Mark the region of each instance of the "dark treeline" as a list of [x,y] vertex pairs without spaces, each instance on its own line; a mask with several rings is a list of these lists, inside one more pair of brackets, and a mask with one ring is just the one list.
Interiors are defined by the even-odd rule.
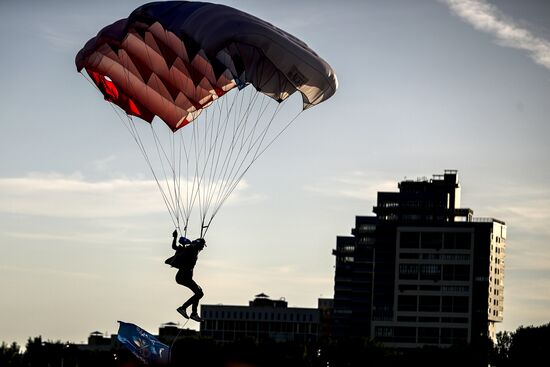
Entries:
[[[257,343],[252,340],[242,340],[238,342],[221,344],[207,338],[189,337],[178,339],[172,347],[172,356],[170,365],[174,366],[245,367],[302,367],[409,366],[413,365],[430,366],[486,366],[505,367],[523,365],[535,365],[536,361],[546,360],[546,350],[550,334],[550,323],[542,326],[519,327],[515,332],[500,332],[494,345],[489,339],[485,345],[459,345],[448,348],[429,347],[403,350],[388,348],[370,340],[358,338],[352,339],[334,339],[324,338],[314,345],[310,344],[265,342]],[[28,339],[24,353],[15,342],[10,345],[3,343],[0,347],[0,367],[138,367],[144,365],[123,348],[106,351],[97,351],[83,350],[70,343],[43,341],[41,337]]]
[[112,352],[101,352],[81,350],[75,345],[68,342],[67,343],[47,341],[43,341],[41,337],[34,338],[29,338],[26,344],[25,352],[21,352],[21,347],[15,343],[8,345],[4,342],[0,347],[0,367],[81,367],[118,366]]

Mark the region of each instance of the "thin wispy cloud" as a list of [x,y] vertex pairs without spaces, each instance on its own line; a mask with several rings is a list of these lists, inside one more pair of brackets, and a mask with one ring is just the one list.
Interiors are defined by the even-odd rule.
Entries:
[[[526,270],[533,271],[537,270],[541,271],[545,271],[550,268],[550,256],[547,252],[546,243],[543,243],[544,247],[540,246],[537,248],[531,244],[532,249],[520,252],[520,255],[516,256],[507,254],[506,266],[508,270]],[[513,240],[507,239],[507,242],[513,242],[506,245],[509,246],[508,247],[521,245]],[[506,251],[510,252],[510,248]],[[511,250],[515,250],[513,247]]]
[[78,40],[74,38],[69,37],[64,34],[58,32],[54,29],[45,29],[43,33],[42,32],[42,37],[48,41],[52,45],[58,48],[63,49],[72,49],[78,45]]
[[93,218],[109,218],[134,215],[139,215],[162,212],[164,208],[156,188],[155,181],[120,179],[116,179],[95,182],[86,180],[77,174],[69,176],[53,174],[42,175],[35,174],[27,177],[9,178],[0,179],[0,211],[6,213],[34,215],[50,217]]
[[[0,179],[0,213],[31,215],[50,217],[85,218],[111,218],[161,213],[165,212],[166,208],[159,192],[157,184],[154,180],[119,178],[97,181],[86,180],[82,175],[77,173],[72,175],[46,174],[33,174],[25,177],[5,178]],[[262,200],[263,196],[247,192],[248,184],[242,180],[226,205],[248,204]]]
[[28,274],[33,274],[37,276],[53,276],[72,277],[90,279],[104,279],[100,274],[80,272],[68,271],[57,269],[41,267],[24,267],[8,265],[3,265],[3,263],[0,267],[0,272],[16,272]]
[[489,33],[495,36],[499,44],[508,47],[524,50],[528,52],[530,57],[537,63],[550,70],[550,41],[549,41],[534,34],[530,31],[517,25],[514,21],[507,17],[495,6],[483,0],[439,0],[448,5],[452,12],[465,21],[471,24],[475,29]]
[[[298,289],[321,289],[331,280],[323,275],[312,273],[308,274],[304,273],[304,269],[299,267],[285,265],[264,267],[241,263],[236,265],[230,261],[218,259],[219,260],[203,259],[201,262],[202,276],[206,284],[209,284],[209,293],[217,296],[215,298],[229,300],[237,294],[244,294],[263,291],[271,295],[283,295],[288,296],[293,292],[288,285],[292,285]],[[232,284],[230,293],[227,289],[227,284]],[[292,297],[294,302],[296,297]]]
[[342,175],[336,175],[325,180],[317,183],[304,186],[303,189],[306,191],[324,196],[328,196],[352,199],[365,200],[372,201],[376,199],[377,191],[397,191],[396,180],[377,177],[360,171],[357,171]]
[[110,169],[112,163],[117,161],[117,157],[113,155],[111,155],[104,158],[93,161],[92,163],[95,169],[101,172],[108,171],[106,170]]
[[[550,283],[547,279],[538,277],[536,279],[521,279],[517,280],[513,277],[505,274],[504,312],[507,322],[517,325],[522,325],[526,326],[540,324],[540,320],[548,320],[548,303],[550,299],[548,292],[541,292],[541,290],[548,289]],[[517,272],[514,276],[518,276]]]
[[476,214],[483,216],[492,216],[505,221],[509,226],[512,231],[520,231],[527,233],[547,236],[550,235],[550,228],[547,223],[550,223],[550,189],[544,186],[538,185],[533,185],[521,184],[517,183],[501,183],[497,186],[493,186],[491,190],[479,191],[477,195],[463,196],[463,201],[470,203],[477,203],[474,209]]
[[508,218],[508,220],[518,227],[518,225],[527,232],[532,232],[542,234],[550,235],[550,228],[547,226],[550,221],[550,208],[546,205],[550,205],[550,200],[547,198],[541,198],[540,202],[527,203],[522,205],[516,204],[495,206],[487,208],[489,212],[495,215]]
[[[68,8],[66,13],[61,14],[57,8],[48,4],[48,2],[19,2],[23,4],[18,6],[16,11],[25,12],[32,12],[24,15],[30,17],[30,22],[35,31],[34,34],[46,42],[53,49],[61,51],[74,52],[84,45],[85,42],[96,34],[98,30],[94,15],[89,13],[78,10],[78,6]],[[105,11],[101,13],[105,23],[99,24],[106,24],[115,20],[113,15]],[[66,29],[73,29],[70,33]]]

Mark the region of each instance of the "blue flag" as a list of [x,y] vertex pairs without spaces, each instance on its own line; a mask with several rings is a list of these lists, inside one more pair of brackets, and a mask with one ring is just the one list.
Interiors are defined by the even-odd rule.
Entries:
[[118,341],[127,348],[139,359],[146,364],[167,364],[169,361],[170,348],[166,345],[162,343],[154,336],[134,324],[119,321]]

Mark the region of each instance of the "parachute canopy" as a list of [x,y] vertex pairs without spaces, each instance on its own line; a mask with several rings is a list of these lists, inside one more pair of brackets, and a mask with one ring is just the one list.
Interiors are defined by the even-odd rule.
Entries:
[[297,91],[301,92],[304,110],[333,96],[337,87],[336,75],[329,65],[302,41],[269,23],[251,15],[227,6],[201,2],[169,1],[148,3],[134,10],[128,18],[119,20],[101,30],[96,37],[92,38],[76,56],[76,64],[78,71],[85,69],[107,100],[119,106],[128,114],[137,116],[149,122],[157,115],[174,131],[194,120],[204,108],[233,88],[251,84],[259,91],[279,102],[284,100]]
[[[145,4],[133,11],[128,18],[121,19],[104,28],[79,51],[75,60],[78,71],[85,70],[106,100],[120,107],[127,114],[120,119],[127,119],[127,126],[152,172],[176,228],[182,228],[185,236],[195,206],[199,208],[201,238],[222,205],[241,182],[241,178],[258,158],[304,110],[330,98],[337,90],[337,78],[331,67],[302,41],[265,21],[231,7],[201,2],[168,1]],[[301,103],[293,104],[300,109],[294,118],[289,118],[288,111],[281,108],[297,90],[301,94]],[[142,135],[145,126],[151,127],[152,134],[148,142]],[[161,119],[170,128],[154,123],[155,116]],[[135,121],[130,116],[136,116],[151,124]],[[154,148],[146,148],[149,141]]]

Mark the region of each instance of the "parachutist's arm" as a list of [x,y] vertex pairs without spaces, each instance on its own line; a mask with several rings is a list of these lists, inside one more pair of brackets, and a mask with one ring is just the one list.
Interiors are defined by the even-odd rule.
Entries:
[[175,230],[172,235],[173,235],[172,247],[175,251],[178,248],[176,244],[177,238],[177,230]]

